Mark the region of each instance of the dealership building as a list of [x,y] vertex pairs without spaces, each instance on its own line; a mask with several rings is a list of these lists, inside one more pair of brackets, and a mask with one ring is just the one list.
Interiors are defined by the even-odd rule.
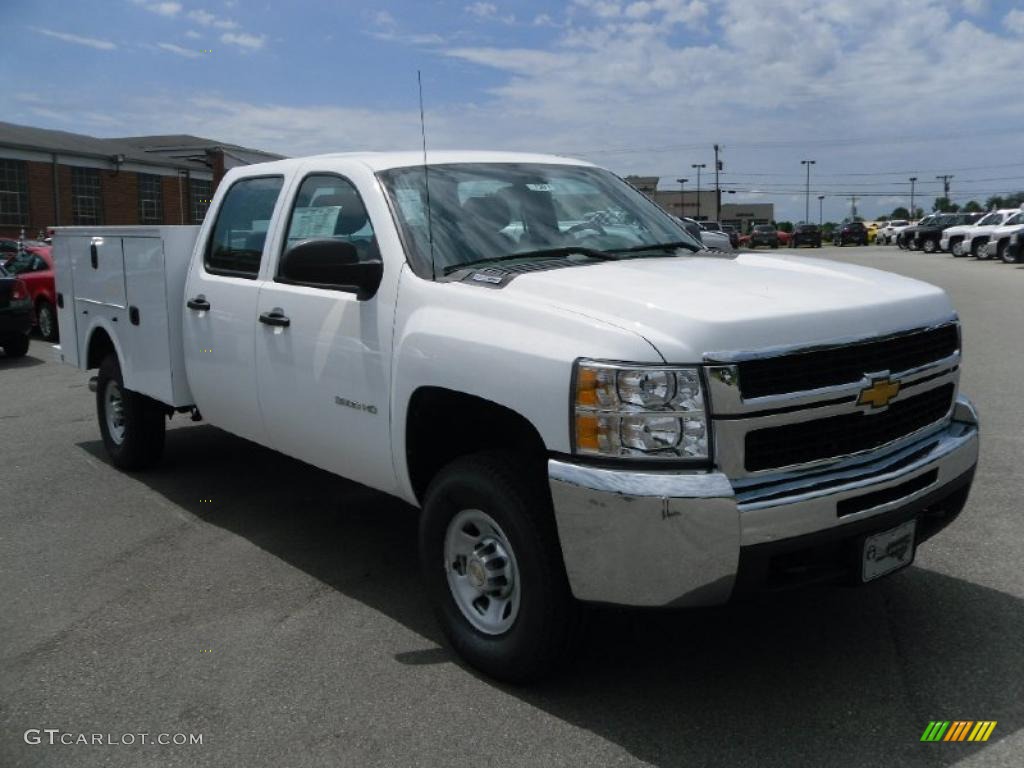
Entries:
[[773,203],[745,203],[741,204],[728,202],[728,197],[736,193],[723,189],[719,195],[714,189],[672,190],[658,190],[659,177],[627,176],[626,181],[649,197],[670,213],[678,217],[686,217],[700,221],[715,220],[720,197],[726,200],[721,205],[720,223],[736,226],[739,231],[746,233],[756,224],[769,224],[775,221]]
[[34,238],[51,226],[81,225],[196,224],[201,223],[217,185],[226,171],[235,166],[280,159],[278,155],[189,135],[143,136],[103,139],[90,136],[0,122],[0,237],[17,238],[23,231],[26,238]]

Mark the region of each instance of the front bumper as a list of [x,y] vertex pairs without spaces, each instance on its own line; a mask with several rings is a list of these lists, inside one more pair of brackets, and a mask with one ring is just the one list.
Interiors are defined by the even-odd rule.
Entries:
[[[797,572],[840,572],[853,542],[868,533],[887,529],[911,517],[917,517],[920,543],[958,515],[968,492],[978,456],[978,419],[970,400],[959,397],[951,424],[897,451],[852,461],[773,484],[739,485],[720,472],[623,471],[549,460],[549,482],[564,560],[573,594],[580,600],[636,606],[696,606],[720,604],[741,593],[771,585],[769,577],[780,572],[779,563],[797,563]],[[814,558],[822,560],[819,570],[809,569]]]

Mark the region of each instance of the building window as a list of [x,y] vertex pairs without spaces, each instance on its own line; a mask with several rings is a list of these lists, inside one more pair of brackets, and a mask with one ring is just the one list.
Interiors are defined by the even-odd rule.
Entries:
[[163,224],[163,199],[162,178],[156,174],[137,174],[138,183],[139,224]]
[[77,225],[97,225],[102,224],[102,201],[100,185],[100,172],[96,169],[72,167],[71,172],[72,212],[72,224]]
[[193,178],[190,181],[191,207],[191,220],[193,224],[201,224],[210,205],[212,194],[212,182],[208,180],[204,180]]
[[0,224],[10,226],[28,225],[27,181],[26,162],[16,160],[0,160]]

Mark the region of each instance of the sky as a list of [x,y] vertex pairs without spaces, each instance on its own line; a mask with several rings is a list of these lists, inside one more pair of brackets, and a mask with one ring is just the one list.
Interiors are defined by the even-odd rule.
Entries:
[[713,165],[713,144],[721,144],[723,202],[775,202],[777,220],[804,219],[807,160],[811,160],[811,220],[817,220],[817,195],[824,195],[824,220],[839,220],[850,213],[850,196],[856,194],[858,214],[870,219],[909,203],[910,176],[917,176],[917,201],[927,209],[943,189],[939,174],[952,174],[951,195],[958,203],[1024,188],[1024,99],[1017,84],[1024,67],[1024,0],[566,0],[562,2],[434,0],[321,0],[0,0],[5,39],[0,55],[0,120],[101,136],[188,133],[294,156],[332,151],[409,149],[421,146],[416,70],[422,71],[428,145],[432,148],[510,149],[573,155],[620,173],[661,176],[661,188],[675,189],[681,175],[696,187],[695,164]]

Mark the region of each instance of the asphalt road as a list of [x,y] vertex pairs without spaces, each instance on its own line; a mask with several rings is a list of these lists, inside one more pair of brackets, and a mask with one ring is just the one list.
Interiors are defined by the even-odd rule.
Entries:
[[[815,253],[929,279],[950,291],[963,319],[966,353],[962,389],[975,399],[983,416],[982,460],[968,508],[954,525],[919,551],[915,566],[868,588],[805,593],[785,599],[689,613],[599,612],[570,672],[535,688],[497,686],[460,665],[444,646],[417,577],[414,511],[403,504],[208,427],[175,419],[161,468],[131,476],[110,467],[102,451],[86,374],[54,363],[49,345],[36,340],[28,358],[0,365],[0,766],[440,766],[719,765],[794,766],[1017,766],[1024,763],[1024,484],[1020,470],[1024,439],[1020,384],[1024,377],[1024,268],[885,248],[826,248]],[[202,745],[95,744],[26,744],[29,728],[128,740],[123,734],[202,734]],[[920,734],[931,719],[998,720],[988,744],[921,744]]]

